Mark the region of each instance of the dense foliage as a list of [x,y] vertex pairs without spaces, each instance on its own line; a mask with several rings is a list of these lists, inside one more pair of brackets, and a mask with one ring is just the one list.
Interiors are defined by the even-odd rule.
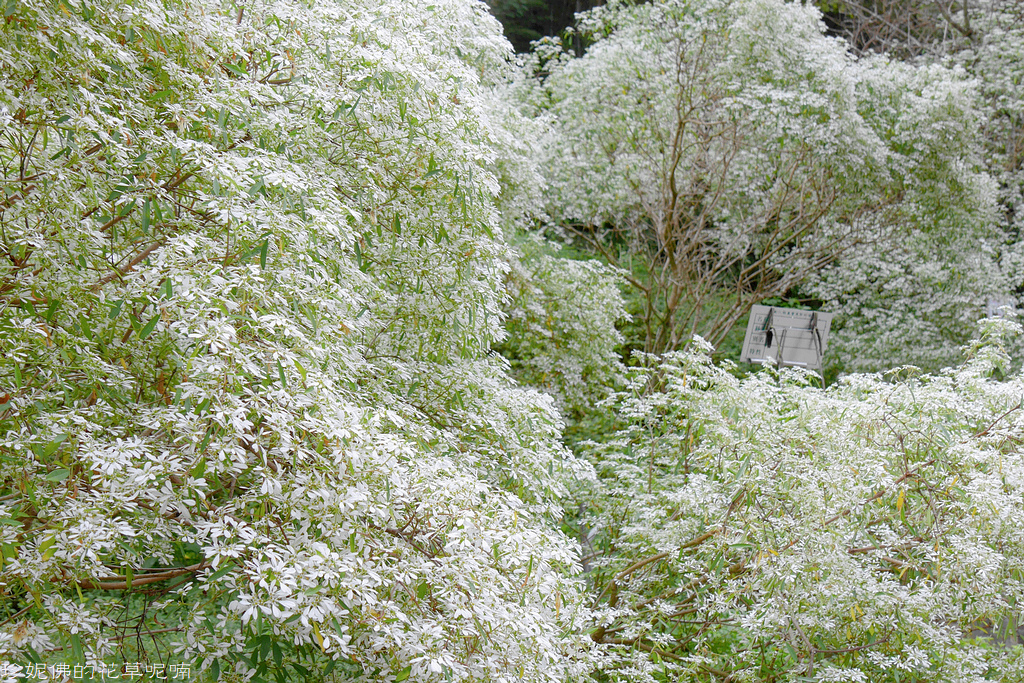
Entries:
[[[574,59],[540,44],[520,92],[524,108],[551,124],[539,162],[549,183],[547,213],[588,241],[604,258],[626,269],[635,292],[644,348],[653,353],[680,347],[697,331],[717,345],[753,304],[803,287],[851,316],[862,327],[879,323],[872,314],[891,305],[888,288],[897,289],[909,308],[928,303],[932,309],[919,315],[939,336],[972,321],[980,310],[976,298],[964,304],[956,295],[1000,288],[981,268],[979,276],[951,277],[950,295],[937,301],[922,301],[937,278],[930,275],[936,264],[955,273],[977,273],[978,240],[992,234],[995,191],[978,162],[979,126],[973,91],[961,73],[942,67],[917,68],[880,58],[853,59],[841,42],[825,36],[814,7],[765,0],[675,1],[637,5],[615,2],[582,16],[578,29],[596,40],[583,57]],[[893,330],[905,331],[913,316],[900,314],[893,325],[873,335],[881,350],[841,335],[850,368],[878,365],[879,356],[899,348]]]
[[1024,376],[1010,370],[1008,352],[1019,329],[1007,320],[984,320],[963,363],[929,375],[907,365],[887,374],[848,375],[827,389],[803,371],[768,369],[749,376],[728,362],[715,364],[701,330],[718,340],[762,297],[812,295],[818,305],[843,307],[832,355],[847,371],[904,364],[952,363],[986,299],[1003,297],[1020,283],[1017,61],[1024,52],[1014,8],[987,2],[970,41],[952,41],[943,64],[903,64],[881,56],[857,57],[824,31],[817,11],[780,0],[620,2],[580,15],[578,31],[517,63],[500,27],[479,0],[11,0],[0,4],[0,682],[47,668],[54,679],[88,665],[94,678],[189,666],[191,676],[216,681],[1024,681],[1019,604],[1024,600]]
[[1015,646],[1024,589],[1024,464],[1019,451],[1024,421],[1020,406],[1024,380],[992,381],[991,373],[1008,362],[1002,344],[1020,328],[1004,320],[987,320],[963,365],[930,377],[908,367],[887,375],[854,375],[823,391],[814,376],[801,370],[766,371],[741,381],[709,360],[710,347],[698,340],[685,349],[632,370],[629,388],[614,399],[623,424],[611,438],[588,447],[601,478],[586,489],[590,512],[579,520],[588,533],[588,558],[602,621],[593,638],[617,649],[621,658],[605,670],[611,680],[856,681],[1014,681],[1024,675],[1024,649]]
[[184,662],[222,679],[338,676],[366,680],[552,680],[579,672],[574,621],[581,590],[574,544],[551,527],[563,474],[578,469],[559,442],[559,417],[545,395],[513,386],[489,345],[500,336],[505,255],[494,205],[497,140],[483,109],[482,83],[499,76],[509,49],[483,5],[453,0],[420,7],[401,2],[102,2],[77,4],[28,0],[7,3],[0,42],[0,162],[4,177],[0,207],[0,533],[0,661],[76,664]]

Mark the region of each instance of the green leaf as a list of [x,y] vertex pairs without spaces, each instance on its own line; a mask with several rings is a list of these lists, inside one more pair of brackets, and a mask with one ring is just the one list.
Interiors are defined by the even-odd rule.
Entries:
[[85,315],[79,318],[79,325],[85,335],[87,339],[93,339],[94,334],[88,319]]
[[227,574],[235,568],[234,563],[229,562],[209,576],[206,580],[207,583],[212,583],[217,580],[221,578]]
[[151,199],[146,199],[143,204],[141,227],[144,234],[148,235],[150,230],[151,212]]
[[124,298],[114,302],[110,306],[110,310],[108,313],[108,319],[114,319],[119,316],[121,310],[124,303]]
[[62,443],[67,440],[67,434],[59,434],[50,442],[46,446],[43,450],[43,457],[48,457],[57,451]]
[[84,651],[79,634],[71,634],[72,654],[73,658],[76,663],[84,663]]
[[260,254],[260,259],[261,269],[265,270],[266,266],[269,247],[269,238],[266,236],[270,233],[265,233],[261,237],[267,238],[262,241],[264,242],[259,243],[254,247],[245,252],[239,259],[243,261],[247,260],[258,253]]
[[272,645],[273,654],[273,658],[276,665],[279,669],[281,668],[283,659],[283,652],[279,644],[275,641]]
[[58,469],[48,473],[45,477],[46,481],[54,482],[58,482],[63,481],[70,476],[70,471],[66,469]]
[[143,327],[138,331],[138,335],[141,340],[145,340],[154,330],[156,325],[161,315],[157,314]]
[[229,63],[225,63],[221,65],[230,72],[235,75],[239,77],[247,77],[248,73],[242,66],[234,64]]
[[54,550],[53,548],[56,542],[56,534],[54,534],[42,541],[39,545],[38,549],[41,554],[41,558],[43,561],[47,561],[52,558],[54,554]]
[[418,586],[416,590],[416,594],[419,599],[424,599],[430,593],[430,589],[429,585],[425,582],[421,582]]
[[411,673],[411,664],[397,673],[395,677],[395,681],[398,682],[408,679]]
[[51,322],[54,315],[61,303],[59,299],[54,299],[50,304],[47,309],[43,316],[47,323]]

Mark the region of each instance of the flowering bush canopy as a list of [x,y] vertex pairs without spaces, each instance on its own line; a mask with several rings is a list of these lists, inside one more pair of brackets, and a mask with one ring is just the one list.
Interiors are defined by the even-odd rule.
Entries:
[[583,487],[591,506],[578,522],[585,531],[600,623],[592,638],[618,651],[619,659],[605,669],[612,680],[855,681],[1012,681],[1024,676],[1024,651],[1017,638],[1024,591],[1024,462],[1018,448],[1024,433],[1024,377],[998,382],[988,376],[1008,361],[1002,346],[1020,327],[1004,320],[986,320],[964,364],[935,375],[923,375],[909,366],[885,375],[854,375],[823,391],[812,374],[796,368],[762,372],[741,381],[709,360],[710,347],[698,338],[686,349],[632,370],[629,388],[613,399],[623,424],[609,439],[588,445],[600,479]]
[[[887,375],[853,375],[824,391],[805,372],[769,370],[742,380],[681,326],[667,333],[682,349],[660,356],[636,354],[628,371],[619,359],[626,305],[617,285],[636,273],[546,254],[539,239],[518,254],[507,239],[550,215],[641,226],[657,199],[634,164],[662,134],[658,116],[632,120],[625,105],[680,116],[660,89],[696,58],[689,99],[704,130],[685,147],[709,154],[685,191],[715,187],[695,254],[764,259],[766,283],[780,287],[820,247],[844,244],[855,228],[901,225],[944,258],[962,258],[987,233],[990,183],[975,169],[971,87],[948,71],[851,60],[820,32],[814,12],[775,0],[617,4],[589,15],[587,27],[605,41],[582,60],[540,45],[557,97],[516,74],[499,27],[477,0],[332,0],[163,0],[8,0],[0,9],[0,681],[19,681],[19,672],[183,663],[208,680],[516,681],[657,680],[981,681],[1024,678],[1024,653],[1013,646],[1024,585],[1023,378],[1006,370],[1010,321],[987,320],[961,366],[927,376],[908,366]],[[872,261],[845,262],[814,285],[839,296],[881,299],[872,270],[910,259],[879,244]],[[572,453],[562,442],[565,416],[592,438]],[[934,265],[917,273],[921,293],[941,278]],[[601,147],[626,127],[634,147]],[[947,314],[934,315],[937,330],[960,330]],[[573,109],[592,95],[593,77],[608,96]],[[673,219],[705,213],[684,201]]]
[[500,336],[506,252],[494,206],[498,131],[485,113],[485,85],[501,78],[509,48],[482,4],[457,0],[422,5],[399,2],[146,2],[6,2],[0,49],[0,497],[0,660],[14,664],[184,660],[220,679],[339,676],[356,680],[549,680],[570,678],[587,667],[578,645],[581,584],[575,544],[551,526],[566,477],[588,473],[559,443],[560,420],[548,396],[514,386],[489,345]]
[[[810,4],[763,0],[665,0],[652,3],[611,2],[581,16],[577,30],[594,41],[583,56],[573,57],[550,40],[538,45],[516,91],[524,112],[547,124],[548,132],[536,153],[548,186],[546,207],[551,217],[588,241],[603,257],[629,271],[646,351],[658,353],[680,347],[696,331],[717,346],[754,303],[801,289],[852,322],[837,331],[835,349],[849,370],[885,369],[887,356],[906,363],[902,332],[916,324],[931,367],[952,363],[989,296],[1010,291],[983,240],[996,240],[996,187],[983,169],[977,92],[963,70],[940,65],[912,66],[879,56],[854,59],[845,42],[824,35],[820,12]],[[891,323],[881,313],[894,307],[893,298],[901,301]],[[857,327],[879,328],[865,337]]]

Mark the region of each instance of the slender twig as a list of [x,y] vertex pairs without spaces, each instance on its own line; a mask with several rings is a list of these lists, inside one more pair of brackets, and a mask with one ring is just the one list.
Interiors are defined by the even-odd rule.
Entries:
[[94,292],[98,290],[104,285],[123,276],[134,269],[138,265],[154,251],[163,244],[163,240],[159,240],[150,244],[125,265],[116,269],[111,273],[102,277],[94,284],[89,288]]

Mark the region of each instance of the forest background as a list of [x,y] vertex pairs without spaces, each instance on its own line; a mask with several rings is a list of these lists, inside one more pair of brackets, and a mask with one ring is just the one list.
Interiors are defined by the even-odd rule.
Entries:
[[[1024,599],[1024,391],[1020,326],[1013,319],[1024,285],[1020,214],[1024,136],[1024,11],[1014,2],[838,2],[820,6],[774,0],[662,0],[650,3],[494,3],[506,33],[481,1],[221,0],[6,0],[0,51],[0,681],[194,677],[226,681],[1024,681],[1020,607]],[[737,364],[738,343],[750,305],[764,302],[837,312],[824,373]]]

